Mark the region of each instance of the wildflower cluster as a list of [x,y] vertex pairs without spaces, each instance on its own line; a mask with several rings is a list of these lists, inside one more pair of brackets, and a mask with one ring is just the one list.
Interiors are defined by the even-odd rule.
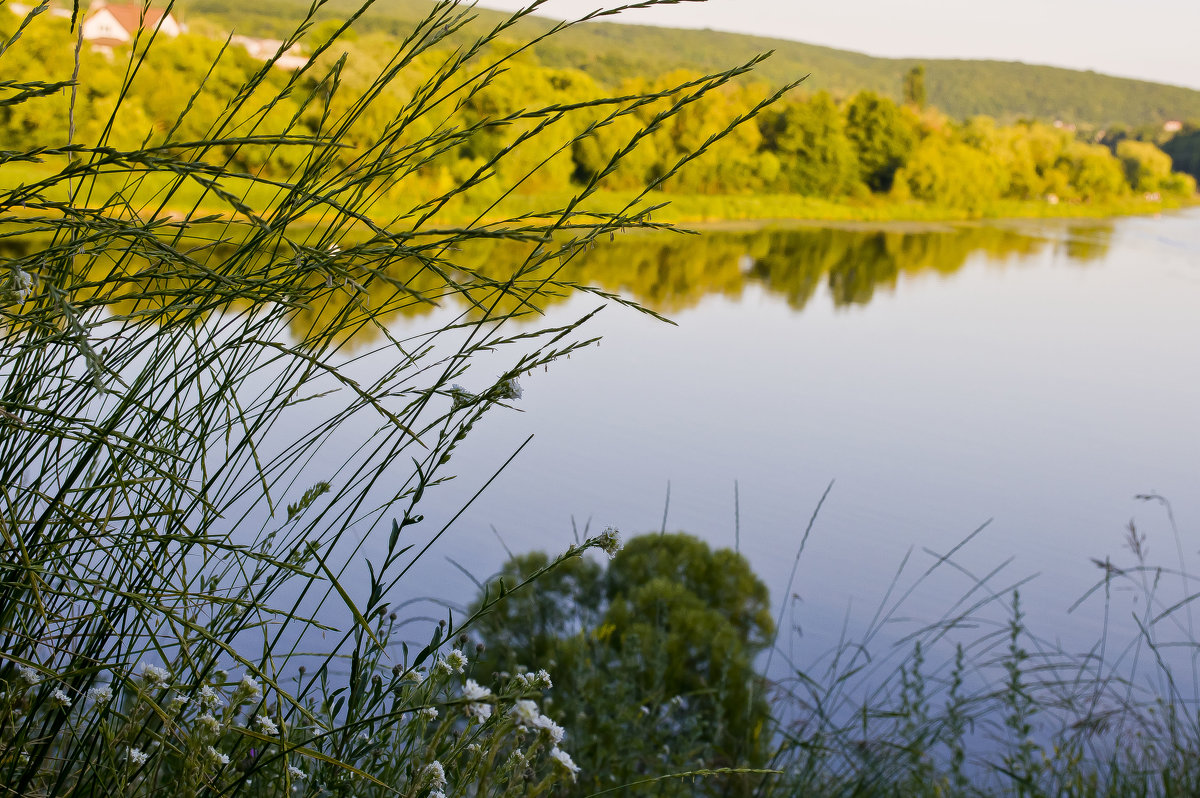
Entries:
[[463,689],[463,698],[468,700],[465,711],[468,717],[480,721],[485,721],[492,715],[492,705],[486,701],[492,697],[491,690],[480,685],[472,679],[467,679]]
[[[285,725],[269,713],[259,681],[248,674],[232,684],[217,672],[211,681],[182,680],[170,669],[148,662],[135,669],[109,671],[109,681],[75,692],[66,678],[60,679],[47,664],[38,669],[17,662],[7,670],[9,690],[0,695],[0,731],[10,735],[25,722],[55,713],[73,715],[73,724],[105,739],[113,772],[124,772],[139,785],[130,794],[160,794],[168,780],[172,791],[188,795],[204,785],[215,786],[241,778],[242,774],[226,770],[232,761],[253,762],[276,745],[262,738],[278,738],[277,754],[285,748]],[[273,756],[268,767],[252,768],[260,782],[303,781],[306,772],[283,756]],[[7,671],[0,662],[0,675]]]
[[495,390],[497,398],[501,400],[517,400],[523,397],[524,391],[518,380],[514,377],[502,381],[497,385]]
[[14,304],[19,305],[24,303],[29,297],[37,286],[36,276],[23,270],[17,265],[13,264],[9,266],[7,278],[0,286],[0,305]]
[[597,546],[610,557],[614,557],[621,548],[621,540],[618,530],[613,527],[608,527],[595,539]]

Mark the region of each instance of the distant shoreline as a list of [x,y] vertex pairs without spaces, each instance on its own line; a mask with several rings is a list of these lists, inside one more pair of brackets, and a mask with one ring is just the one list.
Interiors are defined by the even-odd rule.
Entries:
[[[1004,201],[991,204],[972,213],[962,209],[937,207],[920,203],[878,202],[860,204],[833,201],[798,195],[688,195],[654,194],[642,198],[638,205],[666,204],[651,214],[652,221],[690,229],[707,230],[751,229],[769,225],[834,227],[844,229],[900,229],[916,232],[943,229],[948,225],[1048,219],[1092,221],[1133,216],[1151,216],[1200,206],[1200,195],[1190,198],[1169,197],[1163,200],[1146,200],[1140,197],[1129,197],[1107,202],[1085,203],[1030,201]],[[495,223],[515,217],[549,200],[556,201],[566,197],[531,194],[510,197],[487,218]],[[633,202],[638,195],[626,192],[597,192],[587,204],[586,210],[615,212]],[[458,209],[452,216],[461,220],[475,217]]]
[[1070,224],[1084,224],[1092,222],[1180,213],[1200,206],[1200,201],[1177,207],[1165,207],[1138,213],[1124,213],[1104,215],[1071,215],[1049,216],[1019,215],[987,217],[944,219],[889,219],[867,220],[802,218],[776,218],[696,221],[681,221],[674,224],[700,231],[733,231],[758,229],[767,226],[782,228],[829,228],[852,231],[874,231],[881,230],[910,233],[949,232],[967,226],[1046,221],[1058,221]]

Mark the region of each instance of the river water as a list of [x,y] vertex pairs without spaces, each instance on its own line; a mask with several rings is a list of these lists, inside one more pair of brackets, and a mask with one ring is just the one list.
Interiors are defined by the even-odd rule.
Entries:
[[[707,231],[696,237],[624,237],[580,266],[580,276],[666,314],[674,326],[627,308],[608,307],[588,324],[601,343],[526,379],[517,410],[497,410],[477,428],[452,469],[459,479],[428,494],[424,509],[429,530],[439,528],[526,438],[534,438],[433,547],[404,590],[461,607],[476,594],[474,582],[496,571],[509,551],[562,550],[587,528],[617,527],[627,537],[666,529],[688,531],[718,547],[738,547],[769,586],[776,608],[787,604],[783,649],[802,659],[868,627],[894,581],[888,604],[979,527],[986,527],[909,595],[884,629],[885,636],[938,620],[975,587],[975,598],[1034,576],[1021,590],[1033,630],[1079,651],[1095,642],[1104,615],[1095,597],[1068,615],[1070,605],[1103,575],[1091,558],[1132,565],[1126,526],[1134,518],[1153,564],[1197,568],[1200,532],[1200,213],[1103,222],[1022,221],[887,229],[800,227]],[[546,325],[572,320],[598,305],[596,297],[575,297],[547,310]],[[797,564],[795,559],[808,521],[829,483],[834,482]],[[1134,498],[1150,492],[1170,501],[1180,538],[1178,546],[1163,503]],[[398,336],[428,327],[436,316],[396,323]],[[1120,618],[1142,599],[1116,591]],[[976,581],[1000,567],[982,589]]]

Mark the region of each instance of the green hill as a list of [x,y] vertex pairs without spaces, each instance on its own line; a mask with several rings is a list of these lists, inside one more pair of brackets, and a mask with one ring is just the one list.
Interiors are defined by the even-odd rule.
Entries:
[[[546,65],[578,67],[610,85],[628,77],[656,75],[679,68],[708,72],[726,68],[770,49],[776,54],[756,71],[757,78],[777,85],[807,75],[806,87],[845,95],[867,88],[898,99],[903,75],[916,64],[925,64],[929,102],[957,119],[984,113],[1004,120],[1035,118],[1095,126],[1156,124],[1171,119],[1200,119],[1200,90],[1059,68],[1000,61],[879,58],[854,52],[784,40],[705,30],[687,30],[602,22],[577,26],[554,37],[536,52]],[[309,5],[308,0],[259,0],[251,5],[230,0],[180,0],[181,16],[190,21],[208,19],[221,28],[258,36],[280,36],[288,33]],[[404,34],[430,5],[426,0],[384,0],[354,25],[358,33]],[[360,6],[351,0],[330,0],[322,10],[322,18],[346,17]],[[551,20],[531,17],[514,30],[514,38],[542,31],[554,24]],[[479,8],[476,30],[493,26],[507,15]]]

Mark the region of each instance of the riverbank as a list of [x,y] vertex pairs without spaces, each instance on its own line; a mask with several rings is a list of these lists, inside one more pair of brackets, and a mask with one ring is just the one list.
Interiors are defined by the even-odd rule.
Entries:
[[[502,223],[535,215],[551,205],[601,214],[625,212],[632,207],[655,208],[648,218],[657,223],[709,228],[744,223],[786,222],[793,223],[932,223],[1006,219],[1070,218],[1090,219],[1148,215],[1200,205],[1200,194],[1192,197],[1166,196],[1151,200],[1137,194],[1098,202],[1066,201],[996,201],[976,209],[953,208],[917,201],[896,201],[882,195],[836,200],[793,194],[676,194],[653,192],[640,198],[637,192],[597,191],[580,204],[573,203],[575,192],[512,193],[502,198],[475,196],[457,198],[439,209],[421,226],[464,226],[476,221]],[[155,213],[175,220],[237,216],[233,207],[196,183],[175,188],[170,201]],[[15,164],[0,175],[0,188],[45,182],[54,186],[39,197],[50,202],[66,202],[65,185],[52,183],[57,170],[46,164]],[[379,223],[402,225],[424,215],[413,207],[409,193],[394,191],[379,194],[370,205],[370,214]],[[226,197],[238,197],[244,207],[269,202],[276,189],[251,181],[225,181]],[[170,179],[160,175],[142,178],[135,194],[146,198],[145,205],[155,206],[154,197],[164,194]],[[129,186],[119,186],[114,178],[105,174],[98,182],[107,189],[128,194]],[[323,213],[303,214],[303,223],[321,227]],[[119,212],[138,207],[136,195]],[[26,209],[10,208],[19,216]]]
[[[640,204],[663,205],[650,216],[656,222],[707,227],[725,226],[731,223],[791,222],[840,223],[912,222],[929,223],[1006,219],[1068,218],[1106,218],[1155,214],[1200,205],[1200,196],[1190,198],[1168,197],[1157,199],[1130,197],[1101,202],[1000,201],[974,211],[933,205],[917,201],[897,202],[882,198],[840,201],[790,194],[720,195],[681,195],[653,193]],[[497,220],[519,216],[545,204],[544,195],[527,195],[508,198],[484,217]],[[589,210],[613,212],[636,200],[635,193],[598,192],[587,205]]]

